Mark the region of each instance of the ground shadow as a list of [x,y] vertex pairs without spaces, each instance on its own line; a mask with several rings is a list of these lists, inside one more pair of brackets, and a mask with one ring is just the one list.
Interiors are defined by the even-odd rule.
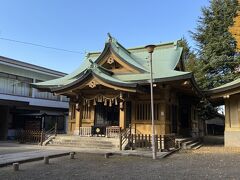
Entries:
[[203,144],[209,146],[224,146],[224,136],[204,136],[203,139]]

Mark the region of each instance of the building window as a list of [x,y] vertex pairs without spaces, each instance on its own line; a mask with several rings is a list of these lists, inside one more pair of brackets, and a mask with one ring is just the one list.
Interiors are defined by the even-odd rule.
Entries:
[[[52,95],[54,94],[49,92],[44,92],[40,91],[37,89],[36,88],[35,98],[46,99],[59,101],[60,100],[60,96],[58,95],[54,96],[56,95]],[[36,80],[37,84],[39,82],[43,82],[40,80]]]
[[[147,120],[151,120],[151,106],[150,102],[144,103],[146,102],[140,102],[142,103],[137,103],[136,106],[136,120],[142,121]],[[158,103],[154,103],[154,118],[155,120],[159,120],[160,104]]]
[[32,79],[20,76],[4,73],[1,72],[0,75],[0,93],[7,94],[17,95],[22,96],[31,96],[31,92],[30,83],[34,82],[33,81]]
[[90,119],[91,117],[91,108],[89,106],[85,105],[84,107],[83,105],[83,119]]

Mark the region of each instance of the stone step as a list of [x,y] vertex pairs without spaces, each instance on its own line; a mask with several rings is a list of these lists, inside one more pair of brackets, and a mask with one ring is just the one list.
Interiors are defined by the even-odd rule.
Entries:
[[99,145],[103,145],[107,146],[112,145],[116,145],[116,143],[112,143],[104,142],[100,143],[90,142],[78,142],[64,141],[53,141],[53,143],[64,144],[73,144],[82,145],[80,144],[89,145],[96,145],[94,146]]
[[88,146],[86,145],[90,146],[92,145],[95,146],[115,146],[119,144],[120,143],[108,143],[104,142],[100,143],[90,142],[85,143],[87,142],[73,142],[59,141],[53,141],[52,144],[55,144],[53,143],[58,144],[70,144],[83,145],[81,144]]
[[187,145],[189,145],[195,143],[199,141],[198,139],[194,139],[190,140],[184,143]]
[[83,143],[74,143],[68,142],[70,143],[62,142],[54,142],[51,144],[72,144],[76,146],[104,146],[108,147],[117,146],[114,144],[103,144],[105,143],[100,144],[88,143],[89,144]]
[[200,145],[201,144],[198,140],[197,142],[192,143],[188,145],[187,144],[187,149],[193,149],[195,147]]
[[184,143],[185,143],[192,140],[192,138],[176,138],[175,142],[176,140],[176,145],[177,143],[179,147],[182,147]]
[[57,146],[76,147],[83,148],[100,149],[115,149],[113,150],[119,149],[119,139],[117,138],[96,137],[84,137],[76,136],[62,135],[60,136],[56,136],[56,138],[51,141],[50,146]]
[[99,144],[112,144],[116,142],[102,141],[88,141],[74,140],[61,140],[55,139],[57,140],[53,140],[56,142],[69,143],[79,143],[92,144],[90,143]]
[[99,140],[104,139],[108,140],[109,138],[109,140],[114,139],[116,138],[99,137],[96,137],[92,136],[88,137],[90,136],[84,136],[86,137],[82,136],[57,136],[55,137],[66,139],[94,139]]
[[119,139],[117,138],[103,138],[87,137],[74,137],[74,135],[71,139],[71,137],[65,137],[67,138],[63,137],[58,137],[58,136],[54,139],[59,140],[70,140],[74,141],[72,140],[77,141],[90,141],[101,142],[105,141],[103,142],[119,142]]
[[91,149],[115,149],[113,150],[117,149],[118,151],[119,147],[113,146],[91,146],[79,145],[81,146],[74,144],[52,144],[48,146],[54,146],[69,147],[73,147]]
[[[100,147],[102,146],[98,147],[94,147],[82,146],[76,146],[72,144],[65,144],[64,143],[64,147],[72,147],[76,148],[91,149],[96,149],[97,151],[97,149],[112,150],[119,150],[119,147]],[[50,144],[49,146],[60,147],[58,146],[63,146],[62,144]]]
[[176,138],[176,141],[181,143],[185,143],[184,142],[192,140],[192,138]]
[[182,139],[181,139],[178,141],[180,145],[181,148],[184,149],[191,149],[195,148],[195,147],[200,145],[201,143],[199,139],[197,138],[184,138]]
[[58,143],[52,143],[54,144],[50,144],[50,146],[54,145],[59,146],[72,146],[77,147],[81,147],[85,148],[83,147],[90,148],[117,148],[117,146],[113,145],[107,145],[109,146],[104,145],[100,145],[96,146],[97,145],[91,145],[77,144],[72,144]]
[[202,147],[204,145],[202,143],[192,148],[194,150],[196,150]]
[[119,143],[119,140],[98,140],[90,139],[86,140],[80,139],[60,139],[56,138],[53,140],[58,141],[73,142],[81,142],[85,143],[86,142],[87,143],[88,142],[103,143],[103,142],[108,143]]

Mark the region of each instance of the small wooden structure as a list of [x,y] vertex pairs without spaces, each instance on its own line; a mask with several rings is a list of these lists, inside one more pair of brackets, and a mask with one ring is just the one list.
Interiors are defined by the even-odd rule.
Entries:
[[206,92],[210,99],[213,104],[218,105],[225,105],[225,123],[224,138],[224,142],[225,146],[232,147],[240,147],[240,78],[233,81],[231,82],[216,88],[210,90]]

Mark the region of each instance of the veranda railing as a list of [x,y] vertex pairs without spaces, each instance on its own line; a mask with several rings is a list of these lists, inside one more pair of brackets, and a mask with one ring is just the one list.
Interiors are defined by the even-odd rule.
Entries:
[[113,136],[115,138],[120,136],[121,128],[118,126],[108,126],[110,127],[106,127],[106,137],[112,138]]
[[[104,129],[103,133],[104,131],[104,134],[99,134],[102,135],[106,135],[106,137],[110,138],[114,138],[119,137],[121,130],[121,128],[117,126],[109,126],[107,127],[106,128],[106,132]],[[96,133],[98,132],[94,132],[93,134],[93,130],[96,131],[97,131],[98,127],[80,127],[79,130],[79,135],[82,136],[87,136],[100,135],[98,134]]]
[[79,131],[79,135],[82,136],[92,136],[92,127],[80,127]]

